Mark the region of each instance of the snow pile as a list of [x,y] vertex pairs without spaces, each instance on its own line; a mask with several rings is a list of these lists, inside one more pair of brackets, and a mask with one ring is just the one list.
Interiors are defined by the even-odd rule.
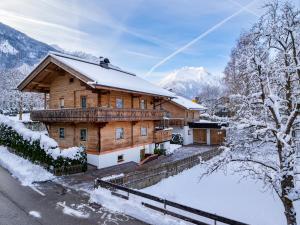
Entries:
[[0,165],[8,170],[15,177],[25,186],[29,186],[33,184],[34,182],[38,182],[50,180],[54,178],[54,176],[42,167],[38,165],[36,165],[29,161],[12,153],[9,152],[6,147],[0,146]]
[[39,141],[40,145],[40,146],[48,155],[52,156],[55,161],[58,157],[60,157],[72,159],[78,159],[76,158],[80,155],[79,153],[83,151],[83,149],[79,147],[73,147],[66,149],[62,150],[58,148],[58,145],[56,141],[45,134],[41,132],[35,131],[33,131],[25,127],[23,123],[20,121],[15,120],[3,115],[0,115],[0,123],[12,128],[16,132],[23,137],[23,139],[28,141],[31,143],[35,141]]
[[172,154],[173,152],[181,147],[182,147],[182,145],[176,144],[170,144],[170,148],[167,150],[167,154]]
[[63,208],[63,212],[64,214],[80,218],[88,218],[90,216],[89,213],[85,213],[79,210],[72,209],[71,207],[67,206],[65,202],[59,202],[58,201],[57,206],[59,206]]
[[124,173],[120,173],[122,174],[118,174],[105,177],[101,178],[101,180],[106,181],[107,181],[120,178],[124,177]]
[[6,40],[0,43],[0,52],[7,54],[16,55],[18,52],[18,50],[17,50]]
[[41,216],[39,212],[35,211],[30,211],[29,214],[30,215],[36,218],[41,218]]

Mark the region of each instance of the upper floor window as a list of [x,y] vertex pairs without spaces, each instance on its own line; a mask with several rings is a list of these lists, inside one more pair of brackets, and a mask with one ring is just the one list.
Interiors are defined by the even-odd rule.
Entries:
[[116,128],[116,140],[123,139],[124,139],[124,128]]
[[81,96],[81,108],[85,108],[83,109],[87,108],[87,97],[85,96]]
[[63,128],[59,128],[59,138],[63,139],[64,137],[65,139],[65,129]]
[[147,136],[147,128],[145,127],[141,127],[141,136]]
[[60,98],[59,101],[60,107],[61,109],[64,108],[64,98]]
[[86,141],[87,139],[87,129],[83,128],[85,129],[80,129],[80,141]]
[[116,98],[116,108],[123,108],[124,107],[124,103],[122,98]]
[[140,109],[146,109],[147,107],[147,103],[145,99],[141,99],[140,102]]

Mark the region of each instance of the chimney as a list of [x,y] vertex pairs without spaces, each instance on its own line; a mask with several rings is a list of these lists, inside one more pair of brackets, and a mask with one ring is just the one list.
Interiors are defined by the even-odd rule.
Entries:
[[108,68],[107,69],[109,68],[109,64],[110,62],[108,58],[100,57],[99,56],[100,62],[100,64],[99,65],[104,68]]

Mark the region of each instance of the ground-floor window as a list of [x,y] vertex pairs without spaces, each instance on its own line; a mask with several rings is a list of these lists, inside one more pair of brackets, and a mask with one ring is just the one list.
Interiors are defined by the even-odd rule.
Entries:
[[116,132],[115,130],[116,134],[115,132],[116,138],[116,140],[123,139],[124,139],[124,128],[116,128]]
[[63,139],[64,137],[65,139],[65,129],[63,128],[59,128],[59,138]]
[[87,129],[83,128],[85,129],[80,129],[80,141],[86,141],[87,139]]
[[121,162],[124,161],[124,155],[122,154],[123,155],[118,155],[117,160],[117,162]]
[[145,127],[141,127],[141,136],[147,136],[147,128]]

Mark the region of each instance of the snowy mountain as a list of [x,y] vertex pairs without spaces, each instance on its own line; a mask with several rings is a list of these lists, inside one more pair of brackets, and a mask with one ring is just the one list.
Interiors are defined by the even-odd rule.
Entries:
[[172,89],[172,91],[179,95],[184,96],[188,98],[194,98],[200,94],[204,90],[208,88],[218,87],[220,84],[220,77],[214,75],[208,72],[202,67],[183,67],[170,73],[164,78],[160,81],[159,85],[167,89]]
[[56,50],[54,48],[46,44],[29,37],[23,33],[20,32],[4,24],[0,23],[0,70],[5,70],[28,67],[29,68],[33,66],[50,51]]
[[[18,84],[32,69],[42,58],[46,56],[49,51],[57,51],[71,54],[83,58],[94,59],[98,59],[98,58],[89,54],[80,51],[70,52],[65,51],[57,45],[52,46],[36,40],[17,30],[2,23],[0,23],[0,112],[15,112],[18,110],[21,93],[15,90]],[[22,94],[25,111],[32,108],[38,108],[42,106],[42,101],[38,94],[24,93]]]

